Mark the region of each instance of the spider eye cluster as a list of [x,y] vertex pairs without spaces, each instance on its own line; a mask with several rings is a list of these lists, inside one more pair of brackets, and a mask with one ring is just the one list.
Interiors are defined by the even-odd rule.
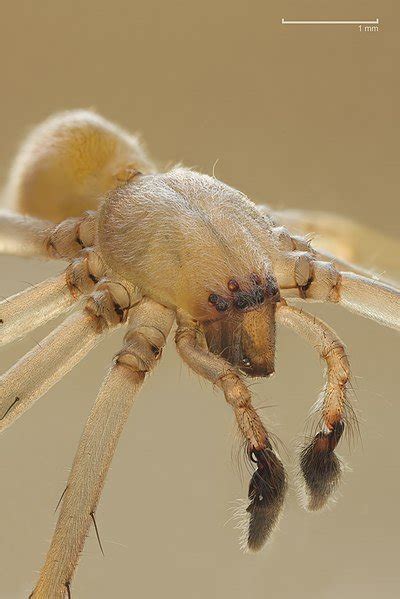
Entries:
[[209,304],[215,307],[218,312],[224,312],[233,307],[241,311],[253,309],[264,303],[266,299],[272,302],[276,302],[280,301],[280,294],[279,289],[275,281],[267,278],[266,282],[263,286],[260,276],[254,273],[250,276],[251,286],[250,290],[242,291],[239,284],[236,279],[230,279],[227,284],[227,288],[231,295],[227,298],[215,293],[211,293],[208,298]]
[[208,300],[211,305],[215,306],[216,310],[220,312],[223,312],[229,309],[229,304],[227,300],[216,294],[210,294]]

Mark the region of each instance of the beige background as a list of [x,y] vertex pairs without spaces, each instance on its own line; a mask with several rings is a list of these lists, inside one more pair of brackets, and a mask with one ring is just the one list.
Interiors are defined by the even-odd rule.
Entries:
[[[91,106],[130,129],[141,131],[155,157],[163,163],[180,160],[210,174],[216,160],[215,174],[260,202],[269,201],[278,207],[316,207],[348,215],[393,234],[398,234],[398,105],[399,20],[390,1],[207,1],[28,1],[2,2],[1,60],[0,164],[2,180],[21,139],[31,126],[58,109]],[[122,439],[97,516],[106,556],[102,558],[92,530],[73,587],[73,599],[111,598],[236,599],[263,597],[306,599],[393,598],[400,596],[399,547],[398,370],[399,339],[393,332],[331,306],[311,308],[325,317],[346,341],[352,360],[362,435],[351,452],[344,444],[341,451],[354,469],[346,475],[340,500],[332,511],[312,515],[300,510],[293,487],[289,493],[285,516],[271,546],[256,556],[241,555],[232,522],[226,525],[236,498],[246,496],[247,476],[240,480],[231,449],[235,434],[231,415],[221,396],[178,363],[173,345],[140,396]],[[102,376],[122,337],[117,334],[96,350],[1,438],[0,458],[0,598],[26,598],[44,557],[54,524],[53,511],[66,479],[79,436]],[[279,337],[277,375],[273,380],[258,383],[254,390],[265,419],[288,447],[287,465],[293,469],[294,438],[303,430],[307,413],[321,386],[321,365],[311,350],[291,334],[283,330]],[[59,270],[60,265],[8,258],[1,258],[1,295],[9,295]],[[280,19],[381,19],[379,33],[360,33],[357,27],[282,27]],[[1,369],[6,369],[49,330],[50,326],[1,351]]]

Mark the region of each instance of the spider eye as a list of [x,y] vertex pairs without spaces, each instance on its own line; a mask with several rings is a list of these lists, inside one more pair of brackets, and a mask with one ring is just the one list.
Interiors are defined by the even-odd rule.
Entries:
[[238,291],[239,290],[239,286],[238,282],[234,279],[230,279],[232,280],[229,280],[228,285],[227,285],[229,290],[232,292]]
[[215,305],[217,311],[222,312],[226,311],[228,309],[229,305],[227,301],[223,299],[220,298]]
[[211,305],[215,306],[215,307],[218,312],[222,312],[226,311],[229,307],[229,303],[224,299],[218,295],[214,293],[213,293],[209,295],[208,300]]
[[238,293],[235,299],[234,303],[236,308],[240,309],[244,309],[250,306],[252,302],[250,297],[249,294],[242,293]]

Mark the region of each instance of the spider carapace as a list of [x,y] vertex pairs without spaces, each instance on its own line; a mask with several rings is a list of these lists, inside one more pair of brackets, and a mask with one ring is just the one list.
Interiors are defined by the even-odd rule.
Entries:
[[[30,597],[55,599],[71,595],[71,582],[89,527],[95,523],[95,511],[115,448],[135,397],[148,373],[154,368],[175,322],[175,341],[179,354],[191,369],[221,389],[234,414],[249,459],[255,468],[249,486],[245,543],[250,550],[260,550],[279,519],[287,485],[284,466],[253,403],[244,377],[267,377],[274,372],[276,322],[291,328],[315,347],[327,366],[326,385],[318,405],[321,427],[299,452],[307,508],[314,510],[323,507],[335,493],[342,465],[335,453],[350,410],[347,394],[350,371],[344,344],[325,323],[292,304],[297,300],[337,303],[388,326],[400,329],[400,291],[339,257],[311,247],[308,238],[297,235],[285,227],[285,214],[254,204],[245,195],[214,178],[182,167],[159,173],[135,137],[89,111],[73,111],[54,116],[32,132],[18,154],[3,193],[7,209],[0,214],[0,250],[7,254],[68,260],[66,271],[0,303],[0,337],[3,344],[25,335],[37,327],[76,306],[76,310],[43,341],[0,377],[0,431],[10,425],[109,333],[123,324],[127,330],[123,347],[117,355],[103,383],[83,433],[61,503],[56,530],[38,582]],[[301,211],[294,224],[304,230]]]

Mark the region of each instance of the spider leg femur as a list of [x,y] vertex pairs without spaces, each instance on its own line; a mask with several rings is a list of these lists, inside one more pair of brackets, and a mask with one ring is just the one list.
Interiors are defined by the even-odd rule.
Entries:
[[137,299],[137,290],[126,281],[102,279],[95,287],[82,310],[69,316],[65,321],[48,335],[40,345],[36,346],[0,377],[0,431],[8,427],[38,399],[43,395],[81,360],[100,340],[104,334],[125,321],[127,312]]
[[146,375],[155,367],[174,321],[175,313],[149,299],[145,298],[129,310],[129,327],[122,350],[118,353],[110,370],[103,383],[83,432],[61,504],[60,513],[51,545],[37,584],[30,597],[40,599],[61,599],[66,595],[89,528],[94,521],[94,515],[109,467],[119,438],[128,416],[135,397],[139,391]]
[[82,216],[67,219],[58,224],[28,216],[22,216],[14,212],[0,211],[0,253],[4,254],[27,257],[38,257],[50,259],[71,259],[76,258],[83,247],[90,247],[94,246],[97,222],[97,213],[93,211],[84,212]]
[[393,276],[400,274],[398,256],[400,249],[400,244],[397,239],[384,234],[372,228],[354,221],[347,217],[327,212],[308,210],[285,210],[276,212],[270,210],[266,207],[260,206],[259,210],[263,213],[269,214],[275,222],[286,227],[293,232],[302,235],[311,235],[314,239],[313,244],[317,249],[320,256],[324,255],[334,259],[340,270],[351,270],[348,268],[344,268],[340,265],[357,265],[357,270],[364,270],[359,266],[364,265],[370,270],[388,271]]
[[303,240],[290,235],[284,228],[279,227],[274,230],[277,240],[277,250],[273,257],[273,266],[283,298],[292,297],[304,300],[338,303],[359,314],[372,319],[386,326],[396,329],[400,329],[400,290],[390,284],[382,282],[374,278],[362,275],[355,272],[342,272],[336,268],[334,262],[324,261],[318,260],[315,251]]
[[[312,269],[307,287],[302,289],[302,298],[307,300],[326,301],[337,303],[356,313],[374,320],[386,326],[400,330],[400,290],[390,285],[375,279],[348,272],[339,272],[329,263],[316,261],[312,263]],[[297,296],[293,289],[289,293],[283,292],[287,296]]]
[[300,462],[302,473],[304,478],[307,504],[308,509],[313,510],[322,508],[333,494],[339,481],[341,470],[340,462],[334,452],[345,427],[346,412],[348,407],[347,391],[350,374],[350,368],[344,344],[337,336],[334,331],[319,319],[301,310],[282,302],[278,307],[276,314],[278,322],[292,329],[314,347],[325,361],[327,369],[327,381],[321,398],[316,405],[316,409],[322,414],[322,430],[318,432],[309,444],[301,451]]
[[47,246],[47,241],[51,233],[55,226],[51,222],[30,217],[26,217],[16,213],[3,210],[0,213],[0,254],[13,255],[27,257],[31,256],[50,257]]
[[384,325],[395,329],[400,330],[400,290],[390,285],[371,278],[364,277],[353,273],[348,273],[342,272],[340,275],[340,281],[338,287],[338,295],[337,302],[349,309],[362,315],[377,321]]
[[100,256],[91,248],[84,248],[76,259],[72,261],[66,270],[57,277],[48,279],[0,302],[0,344],[4,345],[26,334],[52,319],[68,311],[79,299],[92,291],[96,283],[106,275],[106,270]]
[[176,334],[176,342],[178,353],[191,369],[223,390],[227,402],[233,409],[239,430],[244,438],[248,455],[257,467],[250,482],[249,491],[249,505],[247,509],[249,516],[248,528],[245,543],[249,549],[255,551],[260,549],[269,537],[279,518],[283,504],[286,491],[286,476],[283,465],[272,447],[270,437],[257,412],[252,405],[250,392],[235,368],[225,360],[205,349],[204,334],[198,327],[196,322],[182,312],[178,312],[178,328]]

